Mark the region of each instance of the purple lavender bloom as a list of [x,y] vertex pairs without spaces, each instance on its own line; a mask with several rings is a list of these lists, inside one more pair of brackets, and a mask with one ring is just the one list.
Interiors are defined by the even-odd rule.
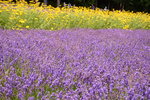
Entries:
[[28,100],[34,100],[36,99],[32,96],[33,97],[29,97]]
[[18,99],[23,100],[24,98],[23,94],[21,93],[22,92],[18,93]]
[[130,99],[128,100],[137,99],[149,99],[149,82],[150,64],[149,59],[150,57],[149,52],[149,48],[150,30],[134,30],[106,29],[97,30],[87,29],[75,29],[54,31],[40,30],[4,30],[0,29],[0,95],[3,99],[12,97],[16,95],[18,99],[41,99],[45,100],[48,99],[81,100],[103,100],[111,99],[109,100]]

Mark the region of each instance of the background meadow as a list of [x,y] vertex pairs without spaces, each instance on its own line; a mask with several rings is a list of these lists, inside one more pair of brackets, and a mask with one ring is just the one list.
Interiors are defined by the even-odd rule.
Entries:
[[72,28],[83,28],[100,29],[104,28],[106,29],[110,28],[127,29],[150,29],[150,17],[149,13],[144,13],[140,12],[134,13],[126,11],[122,11],[116,10],[112,11],[100,9],[98,7],[95,11],[89,8],[83,7],[73,7],[75,6],[70,7],[66,6],[67,7],[58,8],[60,7],[55,8],[51,6],[46,7],[38,7],[38,3],[33,5],[33,4],[28,5],[24,3],[14,4],[10,4],[4,3],[0,8],[0,26],[1,28],[12,29],[24,29],[22,28],[37,29],[56,30]]
[[121,11],[116,10],[112,11],[100,9],[93,10],[89,8],[81,7],[69,7],[55,8],[51,6],[46,6],[38,7],[38,4],[32,4],[20,3],[14,4],[2,1],[0,5],[0,79],[0,100],[149,100],[150,96],[150,29],[150,17],[149,13]]

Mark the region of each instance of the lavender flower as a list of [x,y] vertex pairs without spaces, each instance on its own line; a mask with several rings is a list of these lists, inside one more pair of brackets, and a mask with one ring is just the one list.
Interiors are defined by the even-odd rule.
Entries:
[[149,91],[149,81],[150,66],[149,57],[150,59],[149,50],[149,41],[150,37],[149,30],[128,30],[110,29],[108,30],[104,29],[100,30],[84,29],[76,29],[55,31],[37,30],[4,30],[0,29],[0,98],[4,99],[11,99],[15,97],[20,100],[28,99],[31,100],[37,99],[42,100],[50,99],[63,100],[108,100],[123,99],[127,100],[142,99],[148,100],[150,92]]

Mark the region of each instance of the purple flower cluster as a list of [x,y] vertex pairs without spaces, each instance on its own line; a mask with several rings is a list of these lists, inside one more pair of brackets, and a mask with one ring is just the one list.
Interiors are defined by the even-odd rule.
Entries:
[[88,29],[72,29],[55,31],[39,30],[4,30],[0,29],[0,97],[3,100],[58,100],[146,100],[150,99],[150,30],[131,30],[109,29],[96,30]]

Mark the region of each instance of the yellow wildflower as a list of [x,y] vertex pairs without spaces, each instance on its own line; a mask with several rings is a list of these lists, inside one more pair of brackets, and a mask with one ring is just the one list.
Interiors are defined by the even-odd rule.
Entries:
[[52,30],[54,30],[53,26],[51,29]]
[[26,28],[29,28],[29,26],[26,26]]
[[126,25],[122,28],[125,29],[129,29],[129,25]]
[[27,21],[24,19],[20,19],[19,22],[21,23],[25,23]]

